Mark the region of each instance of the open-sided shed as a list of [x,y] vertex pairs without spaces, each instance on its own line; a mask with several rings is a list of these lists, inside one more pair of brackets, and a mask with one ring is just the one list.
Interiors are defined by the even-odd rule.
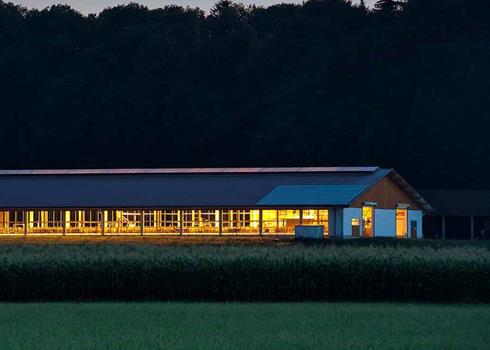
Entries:
[[424,230],[427,237],[433,238],[474,239],[490,239],[490,190],[425,190],[421,192],[426,199],[429,200],[434,210],[424,217]]

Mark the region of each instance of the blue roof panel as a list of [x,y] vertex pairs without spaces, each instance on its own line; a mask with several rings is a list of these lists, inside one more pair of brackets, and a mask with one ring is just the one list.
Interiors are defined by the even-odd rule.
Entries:
[[276,206],[299,205],[323,205],[346,206],[348,205],[368,188],[368,185],[278,185],[257,203],[259,205]]

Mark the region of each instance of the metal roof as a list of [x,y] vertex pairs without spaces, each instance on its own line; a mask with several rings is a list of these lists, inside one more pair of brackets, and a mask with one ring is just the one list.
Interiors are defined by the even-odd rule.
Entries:
[[[201,207],[205,208],[230,207],[244,208],[266,206],[270,203],[284,207],[305,206],[309,205],[322,206],[348,205],[355,194],[373,186],[386,176],[395,174],[393,170],[373,167],[342,167],[332,168],[317,167],[313,168],[246,168],[178,169],[123,169],[81,170],[5,170],[0,173],[0,208],[184,208]],[[401,184],[410,189],[402,178]],[[414,196],[420,197],[414,190]]]
[[0,176],[5,175],[117,175],[140,174],[234,174],[239,173],[243,174],[266,173],[337,173],[342,172],[351,173],[355,172],[364,173],[371,173],[377,171],[379,167],[361,167],[277,167],[245,168],[241,167],[235,168],[145,168],[123,169],[32,169],[10,170],[0,170]]
[[460,216],[490,216],[490,190],[422,190],[421,193],[431,204],[434,207],[436,215]]
[[280,185],[275,188],[257,203],[260,205],[274,206],[281,205],[301,205],[303,206],[310,205],[314,206],[326,203],[337,206],[348,206],[352,201],[363,193],[369,186],[367,185]]

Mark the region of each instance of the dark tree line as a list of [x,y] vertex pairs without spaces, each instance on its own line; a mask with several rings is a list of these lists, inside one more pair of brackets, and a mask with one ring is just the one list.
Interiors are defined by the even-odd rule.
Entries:
[[418,187],[490,187],[490,0],[380,0],[372,10],[340,0],[309,1],[301,5],[286,4],[268,7],[248,7],[225,0],[220,0],[207,15],[199,9],[172,6],[153,10],[134,4],[106,9],[98,15],[84,16],[66,6],[54,6],[44,10],[29,10],[0,1],[0,68],[1,168],[240,166],[373,165],[395,167]]

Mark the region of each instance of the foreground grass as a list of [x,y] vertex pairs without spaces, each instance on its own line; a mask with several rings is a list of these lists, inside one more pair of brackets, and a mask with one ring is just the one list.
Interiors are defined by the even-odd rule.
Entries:
[[374,304],[320,303],[243,304],[201,303],[92,303],[74,304],[70,303],[49,304],[0,304],[0,349],[232,349],[430,349],[487,349],[490,342],[490,305]]

